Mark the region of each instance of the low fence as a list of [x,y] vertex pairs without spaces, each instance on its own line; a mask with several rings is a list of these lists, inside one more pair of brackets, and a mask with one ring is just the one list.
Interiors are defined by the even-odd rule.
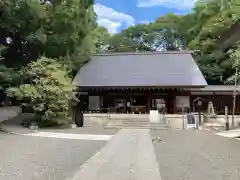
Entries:
[[[115,120],[135,120],[133,119],[140,120],[149,120],[149,114],[117,114],[101,113],[97,113],[95,114],[84,114],[84,126],[104,126],[108,121]],[[172,128],[177,129],[181,129],[183,125],[182,126],[183,120],[183,116],[181,115],[176,114],[176,115],[167,114],[163,117],[165,117],[167,125],[168,125]]]
[[[109,121],[116,120],[133,120],[135,119],[137,121],[146,120],[150,121],[150,119],[149,114],[119,114],[99,113],[93,114],[95,113],[91,114],[84,114],[84,126],[98,126],[102,127],[106,125]],[[168,126],[173,129],[184,129],[186,128],[184,124],[185,122],[186,114],[165,114],[164,117],[167,126]],[[195,120],[195,124],[196,122],[196,117],[198,117],[198,114],[194,114]],[[201,121],[203,122],[204,117],[201,114]]]

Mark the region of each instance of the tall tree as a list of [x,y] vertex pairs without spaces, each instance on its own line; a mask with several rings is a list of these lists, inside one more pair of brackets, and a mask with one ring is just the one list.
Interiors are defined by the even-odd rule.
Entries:
[[217,41],[219,37],[223,32],[229,28],[240,19],[240,0],[226,0],[222,1],[216,0],[208,0],[204,1],[200,1],[194,6],[193,13],[196,18],[196,24],[188,31],[195,36],[188,45],[190,49],[197,49],[201,51],[196,58],[201,68],[209,83],[213,84],[217,84],[222,83],[234,72],[232,68],[229,55],[226,51],[219,49],[217,45]]
[[7,78],[8,76],[6,75],[7,69],[3,61],[5,59],[2,57],[2,53],[4,49],[3,47],[0,47],[0,91],[3,90],[4,87],[6,82],[7,82]]
[[184,47],[183,46],[182,42],[179,37],[178,39],[178,34],[175,33],[169,29],[160,27],[156,28],[157,27],[152,24],[147,25],[145,24],[141,24],[134,26],[128,28],[128,29],[124,30],[120,33],[113,36],[110,42],[109,50],[114,51],[150,51],[171,50],[179,50]]
[[178,50],[182,50],[186,49],[186,45],[188,44],[189,38],[187,32],[189,27],[194,23],[193,16],[189,15],[183,16],[178,16],[174,14],[168,14],[159,18],[155,22],[147,24],[141,24],[134,26],[132,26],[125,30],[113,36],[110,42],[110,50],[113,51],[165,51]]
[[68,63],[73,71],[77,71],[83,62],[89,59],[91,54],[93,51],[93,44],[92,39],[90,35],[96,25],[95,22],[95,14],[93,10],[93,1],[79,0],[69,0],[67,1],[53,1],[47,5],[47,12],[48,18],[46,24],[44,28],[47,35],[47,39],[44,50],[46,56],[52,58],[67,57]]
[[110,33],[108,31],[105,27],[99,26],[92,32],[92,38],[94,43],[95,51],[93,52],[100,53],[107,51],[109,47],[109,40],[111,37]]
[[42,27],[46,15],[45,11],[44,6],[41,5],[39,0],[10,0],[6,1],[0,1],[0,44],[8,48],[4,54],[5,60],[5,64],[9,67],[18,67],[27,64],[30,60],[35,59],[41,54],[45,37],[41,27]]
[[60,0],[43,1],[37,0],[11,0],[7,1],[0,1],[0,8],[1,15],[0,26],[0,43],[8,48],[4,55],[5,59],[5,64],[9,67],[19,68],[25,65],[43,55],[52,58],[60,58],[64,59],[66,64],[75,72],[78,70],[82,63],[89,59],[92,52],[94,52],[94,46],[91,33],[96,26],[96,15],[93,9],[93,0],[70,0],[66,1]]

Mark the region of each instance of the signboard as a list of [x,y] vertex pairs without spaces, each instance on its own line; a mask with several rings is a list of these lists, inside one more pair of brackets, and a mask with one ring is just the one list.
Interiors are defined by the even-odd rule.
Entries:
[[160,123],[160,116],[158,111],[156,110],[150,110],[150,115],[149,116],[151,124],[152,123]]
[[197,129],[197,119],[194,115],[190,114],[186,114],[188,115],[184,115],[184,129]]

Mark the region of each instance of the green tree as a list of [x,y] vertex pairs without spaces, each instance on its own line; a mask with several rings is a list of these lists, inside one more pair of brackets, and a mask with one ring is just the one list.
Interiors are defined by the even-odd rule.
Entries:
[[58,0],[47,1],[33,0],[10,0],[8,1],[0,1],[0,10],[1,14],[0,27],[0,39],[1,45],[7,46],[7,50],[4,54],[5,59],[4,62],[7,67],[20,68],[44,55],[50,58],[64,59],[66,63],[75,73],[83,63],[88,60],[95,49],[93,40],[91,34],[96,26],[96,15],[93,9],[93,0],[70,0],[66,1]]
[[14,79],[17,79],[17,77],[12,68],[7,68],[5,65],[4,61],[4,57],[2,55],[5,50],[6,52],[6,48],[2,46],[0,46],[0,91],[4,91],[6,89],[4,88],[10,87],[13,83],[14,85]]
[[47,37],[46,43],[44,47],[44,52],[45,56],[52,58],[67,57],[65,63],[68,64],[71,69],[76,73],[79,69],[82,64],[89,59],[94,50],[94,44],[91,35],[92,32],[96,26],[96,15],[93,9],[93,1],[79,0],[70,0],[66,1],[51,1],[51,3],[47,5],[47,20],[44,29],[46,31]]
[[[225,31],[238,21],[240,17],[240,0],[207,0],[197,2],[194,8],[192,13],[194,14],[196,20],[196,24],[191,28],[190,28],[188,32],[195,35],[194,36],[187,46],[191,49],[196,49],[200,51],[196,57],[202,71],[210,84],[222,84],[230,76],[234,73],[234,71],[231,64],[230,57],[226,50],[218,48],[217,41],[223,32]],[[231,49],[234,47],[228,47]]]
[[43,31],[42,26],[46,17],[45,8],[43,5],[41,5],[39,0],[9,0],[7,1],[0,1],[0,10],[1,14],[0,23],[0,39],[1,44],[7,48],[4,54],[5,59],[4,62],[7,67],[20,67],[37,58],[42,53],[44,40],[45,40],[45,35]]
[[158,18],[155,22],[149,25],[150,32],[156,32],[152,34],[158,36],[158,44],[164,46],[162,47],[166,50],[182,50],[186,49],[187,42],[188,40],[188,36],[187,32],[189,28],[192,24],[193,19],[191,15],[191,14],[183,16],[179,16],[171,13]]
[[0,47],[0,91],[4,89],[3,88],[5,84],[7,79],[6,72],[6,67],[3,61],[4,58],[2,56],[2,52],[4,48],[2,47]]
[[101,53],[107,51],[109,46],[109,41],[111,37],[110,33],[108,31],[105,27],[99,26],[92,32],[92,37],[94,45],[95,49],[96,48],[94,52],[99,53]]
[[188,29],[189,25],[186,20],[189,22],[193,23],[192,16],[179,16],[172,14],[168,14],[159,18],[155,22],[148,24],[140,24],[132,26],[125,30],[111,37],[110,42],[109,50],[114,51],[159,51],[184,50],[186,47],[188,38],[186,33]]
[[28,83],[22,84],[18,87],[14,87],[8,88],[7,93],[9,97],[13,97],[18,99],[24,105],[26,103],[34,109],[35,113],[41,115],[41,121],[38,123],[51,124],[67,124],[71,122],[68,116],[68,105],[70,100],[72,96],[72,92],[74,88],[70,77],[67,68],[56,60],[51,59],[43,57],[36,61],[31,63],[26,67],[21,70],[21,74],[31,81]]

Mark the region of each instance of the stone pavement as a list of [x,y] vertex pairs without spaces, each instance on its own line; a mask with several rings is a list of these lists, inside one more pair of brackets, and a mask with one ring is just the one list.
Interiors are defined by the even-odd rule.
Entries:
[[83,164],[91,157],[97,152],[105,145],[106,141],[79,140],[52,138],[37,137],[17,135],[0,134],[0,180],[66,180],[68,177],[73,175],[79,168]]
[[132,179],[141,180],[161,180],[160,174],[157,161],[154,150],[151,137],[148,130],[127,129],[123,129],[99,152],[92,157],[89,161],[85,163],[75,175],[74,177],[69,178],[69,180],[81,180],[79,179],[90,180],[128,180]]
[[107,141],[111,139],[112,137],[112,135],[102,135],[86,134],[77,134],[63,133],[47,132],[36,132],[32,133],[24,134],[22,135],[28,136],[39,137],[56,138],[63,139],[86,140],[103,141]]
[[[160,130],[151,131],[144,129],[131,129],[121,130],[104,146],[107,141],[81,140],[83,136],[77,135],[80,131],[87,133],[90,129],[81,128],[72,130],[71,137],[82,137],[75,140],[55,137],[40,137],[0,134],[0,157],[1,161],[0,166],[0,180],[85,180],[161,180],[161,178],[165,180],[235,180],[240,179],[240,141],[234,139],[217,136],[213,133],[208,131],[188,131]],[[112,132],[103,130],[96,131],[103,135],[112,136]],[[60,130],[54,134],[65,136],[69,130]],[[45,131],[43,135],[51,133],[50,131]],[[151,139],[160,139],[155,141]],[[95,130],[91,129],[92,133]]]
[[235,130],[225,131],[217,133],[215,134],[217,135],[229,138],[240,138],[240,129],[233,129]]
[[225,129],[225,124],[214,122],[208,122],[203,124],[203,129],[210,131],[221,132],[219,131],[224,131]]
[[158,159],[161,176],[163,180],[240,180],[240,141],[234,139],[217,136],[213,133],[209,131],[174,131],[170,130],[168,131],[151,131],[152,137],[160,137],[161,141],[159,142],[153,142],[155,148],[155,152]]

